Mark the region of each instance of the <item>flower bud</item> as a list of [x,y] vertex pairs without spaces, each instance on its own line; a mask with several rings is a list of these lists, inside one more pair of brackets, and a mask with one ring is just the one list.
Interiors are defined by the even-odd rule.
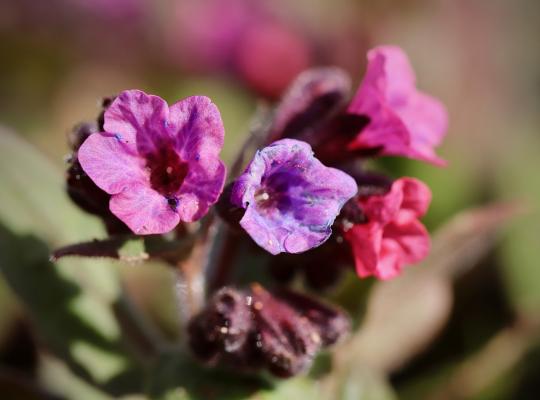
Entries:
[[335,67],[327,67],[325,68],[316,68],[308,70],[299,75],[285,94],[276,109],[270,136],[268,142],[283,138],[293,138],[303,140],[313,145],[320,140],[317,136],[321,125],[345,106],[348,99],[351,86],[350,78],[344,71]]
[[105,98],[102,103],[103,110],[98,118],[97,124],[90,122],[83,122],[75,126],[68,136],[68,143],[72,152],[68,160],[68,168],[66,174],[66,190],[71,200],[83,210],[91,214],[99,216],[103,221],[109,234],[121,234],[130,232],[125,224],[112,214],[109,208],[110,195],[98,187],[83,170],[79,162],[78,155],[78,151],[80,147],[91,134],[103,130],[103,123],[101,120],[105,110],[110,104],[113,98]]
[[246,296],[241,292],[237,290],[229,288],[223,288],[215,294],[210,302],[203,312],[197,315],[190,323],[188,329],[190,346],[194,353],[202,360],[210,363],[214,362],[219,355],[218,352],[232,353],[237,352],[246,342],[251,331],[252,317],[250,313],[250,309],[246,301]]
[[350,328],[349,320],[343,312],[329,305],[321,304],[318,300],[290,291],[269,292],[258,284],[253,284],[249,289],[241,290],[223,288],[212,297],[205,309],[191,320],[188,329],[190,347],[196,356],[207,363],[212,364],[220,363],[249,371],[257,370],[263,367],[278,377],[290,377],[308,369],[319,350],[334,343],[346,335]]

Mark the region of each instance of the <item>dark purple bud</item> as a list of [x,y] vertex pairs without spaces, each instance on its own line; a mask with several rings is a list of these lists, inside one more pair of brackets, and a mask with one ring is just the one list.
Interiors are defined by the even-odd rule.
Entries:
[[188,329],[190,346],[197,357],[206,362],[213,363],[217,361],[222,354],[227,353],[234,354],[243,348],[252,330],[253,322],[249,305],[246,296],[243,292],[229,288],[223,288],[214,295],[205,309],[191,320]]
[[322,346],[329,346],[334,344],[343,339],[350,331],[351,326],[350,321],[344,312],[335,307],[323,303],[311,297],[288,290],[282,290],[277,295],[278,297],[289,304],[293,309],[303,317],[307,318],[312,325],[317,329],[319,336],[322,341]]
[[259,285],[253,285],[251,292],[253,296],[253,312],[257,331],[256,346],[259,348],[268,369],[275,375],[283,378],[292,376],[304,371],[311,366],[312,361],[322,345],[322,341],[319,331],[310,322],[307,318],[303,316],[278,297],[273,296]]
[[276,109],[273,123],[268,143],[283,138],[293,138],[300,139],[312,144],[317,141],[316,135],[322,123],[323,123],[343,109],[347,102],[350,94],[351,82],[348,74],[339,68],[331,67],[308,70],[299,75],[285,94]]
[[333,344],[348,333],[350,326],[349,321],[343,312],[333,307],[319,303],[316,299],[288,291],[278,292],[269,292],[256,283],[248,289],[243,291],[225,288],[216,293],[202,312],[197,315],[191,320],[188,329],[190,347],[196,356],[207,363],[212,364],[220,363],[247,371],[259,370],[262,366],[275,375],[283,378],[292,376],[308,369],[320,348]]
[[98,132],[102,132],[105,130],[104,127],[104,118],[105,112],[116,98],[116,96],[111,96],[107,97],[103,97],[101,104],[102,110],[99,115],[97,119],[97,122]]
[[68,136],[68,142],[72,152],[68,160],[69,166],[66,173],[66,189],[69,196],[73,202],[83,210],[91,214],[101,217],[106,227],[107,231],[110,235],[129,233],[130,231],[125,224],[112,214],[109,208],[110,195],[98,187],[83,170],[78,159],[78,151],[80,147],[84,142],[92,133],[99,132],[103,130],[101,119],[105,110],[110,104],[114,98],[105,98],[102,104],[104,109],[100,115],[97,123],[85,122],[79,124],[75,126]]
[[96,123],[88,122],[82,122],[77,124],[68,135],[68,143],[70,147],[73,152],[77,152],[77,151],[85,140],[93,133],[98,131],[98,127]]
[[349,145],[354,139],[370,122],[369,116],[363,115],[359,115],[343,113],[330,120],[327,124],[320,128],[320,131],[317,136],[318,140],[314,147],[315,154],[324,162],[328,164],[333,164],[342,162],[360,157],[367,157],[377,155],[379,149],[375,148],[365,151],[353,151],[349,149]]
[[392,179],[385,175],[380,174],[371,172],[361,171],[356,171],[358,172],[350,171],[351,175],[355,178],[359,188],[357,196],[364,197],[375,195],[381,195],[385,194],[389,192],[392,185]]

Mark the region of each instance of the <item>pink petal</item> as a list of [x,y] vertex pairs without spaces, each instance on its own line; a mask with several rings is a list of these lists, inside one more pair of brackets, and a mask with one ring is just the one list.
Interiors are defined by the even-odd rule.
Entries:
[[379,255],[379,260],[374,274],[378,279],[385,280],[392,279],[400,274],[403,266],[402,253],[399,244],[392,240],[383,238]]
[[174,229],[180,220],[178,213],[174,211],[169,205],[167,199],[152,189],[142,184],[136,184],[128,187],[122,192],[113,196],[110,202],[110,210],[114,214],[121,220],[135,233],[141,235],[166,233]]
[[360,198],[361,207],[363,211],[367,216],[369,220],[379,223],[383,225],[393,220],[397,215],[403,202],[403,193],[401,184],[396,184],[397,181],[393,183],[389,192],[383,195],[373,195],[364,199]]
[[105,113],[105,119],[104,130],[112,134],[117,134],[122,140],[131,146],[135,146],[138,152],[144,154],[155,152],[161,143],[169,138],[167,127],[168,109],[167,103],[158,96],[149,95],[139,90],[128,90],[121,93],[113,102]]
[[365,277],[376,275],[379,261],[379,257],[382,241],[382,229],[380,225],[375,223],[369,223],[354,226],[344,233],[345,238],[350,244],[352,249],[355,262],[355,266],[358,276]]
[[175,133],[176,147],[182,159],[187,162],[194,160],[199,160],[203,162],[209,158],[218,157],[224,142],[224,129],[222,120],[218,109],[207,96],[193,96],[182,100],[171,106],[169,110],[169,122],[171,130]]
[[411,132],[414,133],[412,137],[415,145],[423,145],[431,147],[437,146],[441,143],[446,131],[448,127],[448,117],[446,109],[440,101],[428,95],[418,91],[415,95],[410,98],[408,107],[402,109],[398,109],[397,112]]
[[393,223],[387,225],[384,230],[384,239],[391,239],[398,245],[401,251],[398,251],[400,264],[411,264],[419,262],[429,254],[430,244],[430,240],[428,232],[422,223],[416,219],[410,218],[410,214],[404,213]]
[[189,164],[189,171],[181,187],[178,197],[185,200],[197,198],[196,208],[193,200],[183,211],[179,209],[183,221],[190,221],[198,219],[206,213],[211,205],[215,203],[222,191],[225,179],[226,169],[219,156],[224,140],[224,127],[219,111],[209,98],[202,96],[193,96],[180,101],[170,107],[169,126],[175,137],[175,147],[182,160]]
[[406,102],[411,93],[415,92],[416,78],[413,69],[407,56],[403,50],[396,46],[380,46],[370,50],[367,55],[369,66],[374,65],[366,74],[366,78],[369,72],[373,73],[372,79],[376,82],[380,90],[384,91],[387,100],[392,107],[397,107]]
[[436,99],[418,91],[414,96],[412,96],[407,107],[396,109],[397,113],[408,128],[411,134],[411,150],[409,156],[412,158],[423,160],[439,166],[445,166],[447,162],[436,155],[434,148],[440,144],[448,128],[448,117],[445,107]]
[[403,193],[403,198],[401,206],[401,209],[412,211],[416,217],[421,217],[426,213],[431,201],[431,191],[428,186],[421,181],[417,179],[406,177],[397,180],[392,184]]
[[131,148],[122,141],[105,133],[94,133],[87,138],[78,151],[78,159],[83,169],[96,184],[103,190],[110,194],[115,194],[123,191],[125,187],[132,185],[135,183],[141,183],[147,180],[142,161],[133,153]]
[[350,145],[351,149],[357,149],[382,147],[381,154],[386,155],[405,156],[411,158],[427,161],[437,165],[445,165],[445,161],[441,159],[435,154],[434,147],[440,144],[447,130],[447,114],[443,105],[437,100],[415,89],[415,77],[414,72],[406,55],[402,50],[394,46],[380,46],[368,52],[368,65],[366,75],[349,107],[349,112],[356,114],[369,116],[371,120],[370,124],[364,129]]
[[213,160],[207,160],[204,169],[199,165],[191,164],[189,172],[181,187],[178,195],[179,205],[177,210],[180,216],[182,221],[191,222],[198,220],[207,213],[211,205],[215,203],[219,197],[223,189],[226,173],[226,168],[223,162],[217,158]]

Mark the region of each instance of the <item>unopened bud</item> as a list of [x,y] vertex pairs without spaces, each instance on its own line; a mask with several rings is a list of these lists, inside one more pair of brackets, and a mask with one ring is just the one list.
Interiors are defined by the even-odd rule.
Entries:
[[345,314],[334,307],[320,303],[315,299],[291,291],[271,292],[254,283],[248,290],[225,288],[216,293],[203,311],[191,320],[188,328],[190,348],[202,360],[211,364],[221,363],[246,370],[254,370],[264,367],[276,376],[289,377],[307,370],[320,349],[334,343],[347,334],[351,324]]

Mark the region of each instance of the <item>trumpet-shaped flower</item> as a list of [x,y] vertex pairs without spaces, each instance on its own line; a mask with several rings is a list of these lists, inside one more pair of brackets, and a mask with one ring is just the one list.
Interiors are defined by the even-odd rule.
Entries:
[[389,279],[398,275],[404,266],[418,262],[428,255],[430,245],[429,236],[426,229],[418,219],[425,214],[431,199],[431,192],[425,184],[413,178],[402,178],[393,182],[389,192],[383,195],[373,195],[359,198],[358,205],[368,222],[355,224],[344,232],[344,237],[351,245],[355,261],[357,274],[361,277],[374,276],[380,279]]
[[233,203],[247,210],[239,223],[258,244],[274,255],[282,252],[300,253],[322,244],[330,236],[332,223],[340,211],[344,203],[356,194],[357,186],[353,178],[339,170],[327,167],[314,157],[311,147],[307,143],[292,139],[282,139],[260,150],[234,185],[231,197]]
[[222,190],[225,177],[225,166],[219,158],[219,153],[223,145],[224,129],[218,109],[208,98],[201,96],[190,97],[180,101],[169,107],[163,99],[137,90],[129,90],[121,93],[107,109],[104,116],[104,132],[91,134],[79,149],[78,156],[81,166],[98,187],[111,195],[110,210],[136,234],[158,234],[170,231],[181,221],[190,222],[201,218],[216,201]]
[[446,132],[448,123],[446,110],[438,100],[417,90],[415,86],[415,74],[406,55],[400,48],[392,46],[380,46],[369,51],[367,71],[358,91],[350,104],[348,113],[367,116],[370,122],[350,144],[350,149],[380,149],[379,155],[402,156],[427,161],[437,165],[444,165],[445,161],[439,158],[433,149],[440,144]]

